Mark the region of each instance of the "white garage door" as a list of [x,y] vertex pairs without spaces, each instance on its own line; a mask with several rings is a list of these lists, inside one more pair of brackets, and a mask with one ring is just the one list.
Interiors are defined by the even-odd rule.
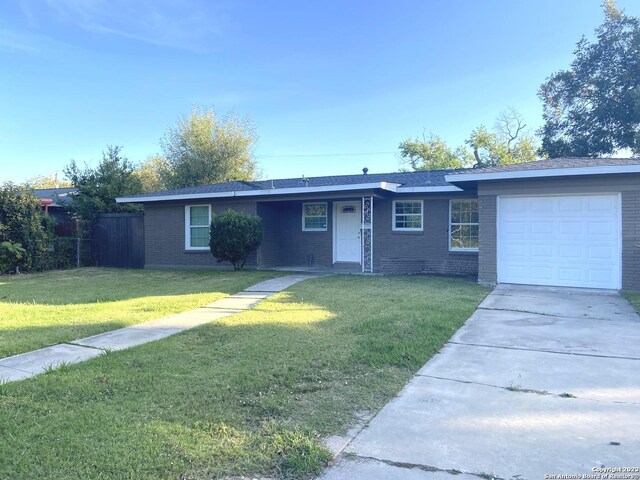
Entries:
[[497,245],[498,281],[504,283],[620,289],[620,233],[619,196],[614,195],[587,195],[508,197],[498,197]]

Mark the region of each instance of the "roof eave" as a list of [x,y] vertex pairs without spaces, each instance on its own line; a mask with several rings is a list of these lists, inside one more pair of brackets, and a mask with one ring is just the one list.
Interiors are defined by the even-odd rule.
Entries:
[[640,173],[640,164],[635,165],[597,166],[541,169],[531,170],[521,170],[498,172],[474,173],[452,174],[445,175],[445,180],[450,183],[454,184],[464,182],[515,179],[538,178],[548,177],[575,176],[610,174],[635,173]]
[[280,188],[256,190],[247,190],[223,192],[190,193],[186,194],[164,195],[154,195],[116,198],[116,203],[141,203],[167,201],[193,200],[240,197],[266,197],[280,195],[298,195],[307,193],[340,192],[351,192],[365,190],[382,190],[400,194],[404,193],[455,192],[462,190],[454,185],[440,186],[410,187],[403,187],[399,184],[387,182],[369,183],[342,185],[336,185],[311,187]]

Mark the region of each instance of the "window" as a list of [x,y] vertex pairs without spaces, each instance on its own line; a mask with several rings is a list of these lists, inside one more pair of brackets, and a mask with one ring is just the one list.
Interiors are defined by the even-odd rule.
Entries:
[[209,234],[211,219],[211,205],[192,205],[185,207],[185,248],[188,250],[209,250]]
[[476,199],[469,199],[465,200],[450,200],[450,226],[449,230],[450,234],[449,249],[455,251],[478,251],[479,242],[478,239],[478,204]]
[[327,202],[323,203],[303,203],[302,226],[303,231],[327,231]]
[[413,200],[411,201],[393,201],[393,220],[392,227],[394,231],[423,231],[423,200]]

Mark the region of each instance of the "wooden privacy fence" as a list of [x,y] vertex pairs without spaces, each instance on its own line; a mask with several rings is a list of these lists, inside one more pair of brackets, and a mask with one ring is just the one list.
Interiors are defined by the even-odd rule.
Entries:
[[144,268],[144,220],[143,213],[110,213],[99,215],[93,229],[92,236],[92,257],[94,265],[105,267],[134,268]]

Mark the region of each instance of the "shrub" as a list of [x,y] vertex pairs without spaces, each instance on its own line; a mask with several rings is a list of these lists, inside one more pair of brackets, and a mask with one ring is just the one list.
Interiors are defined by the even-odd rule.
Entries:
[[7,271],[17,271],[17,263],[25,253],[25,250],[20,243],[14,243],[10,241],[0,242],[0,273]]
[[258,248],[262,240],[263,231],[261,217],[231,210],[227,211],[214,216],[210,227],[210,250],[219,262],[230,261],[236,270],[243,268],[250,253]]
[[13,244],[20,244],[24,251],[18,259],[14,254],[10,265],[5,266],[0,273],[8,271],[7,269],[25,271],[37,270],[39,265],[46,254],[53,236],[53,220],[42,212],[42,208],[37,198],[30,192],[11,183],[5,183],[0,189],[0,242],[9,242]]
[[35,266],[37,270],[67,269],[72,268],[76,265],[76,245],[77,239],[73,238],[55,236],[52,240],[48,251],[42,256],[40,260]]

